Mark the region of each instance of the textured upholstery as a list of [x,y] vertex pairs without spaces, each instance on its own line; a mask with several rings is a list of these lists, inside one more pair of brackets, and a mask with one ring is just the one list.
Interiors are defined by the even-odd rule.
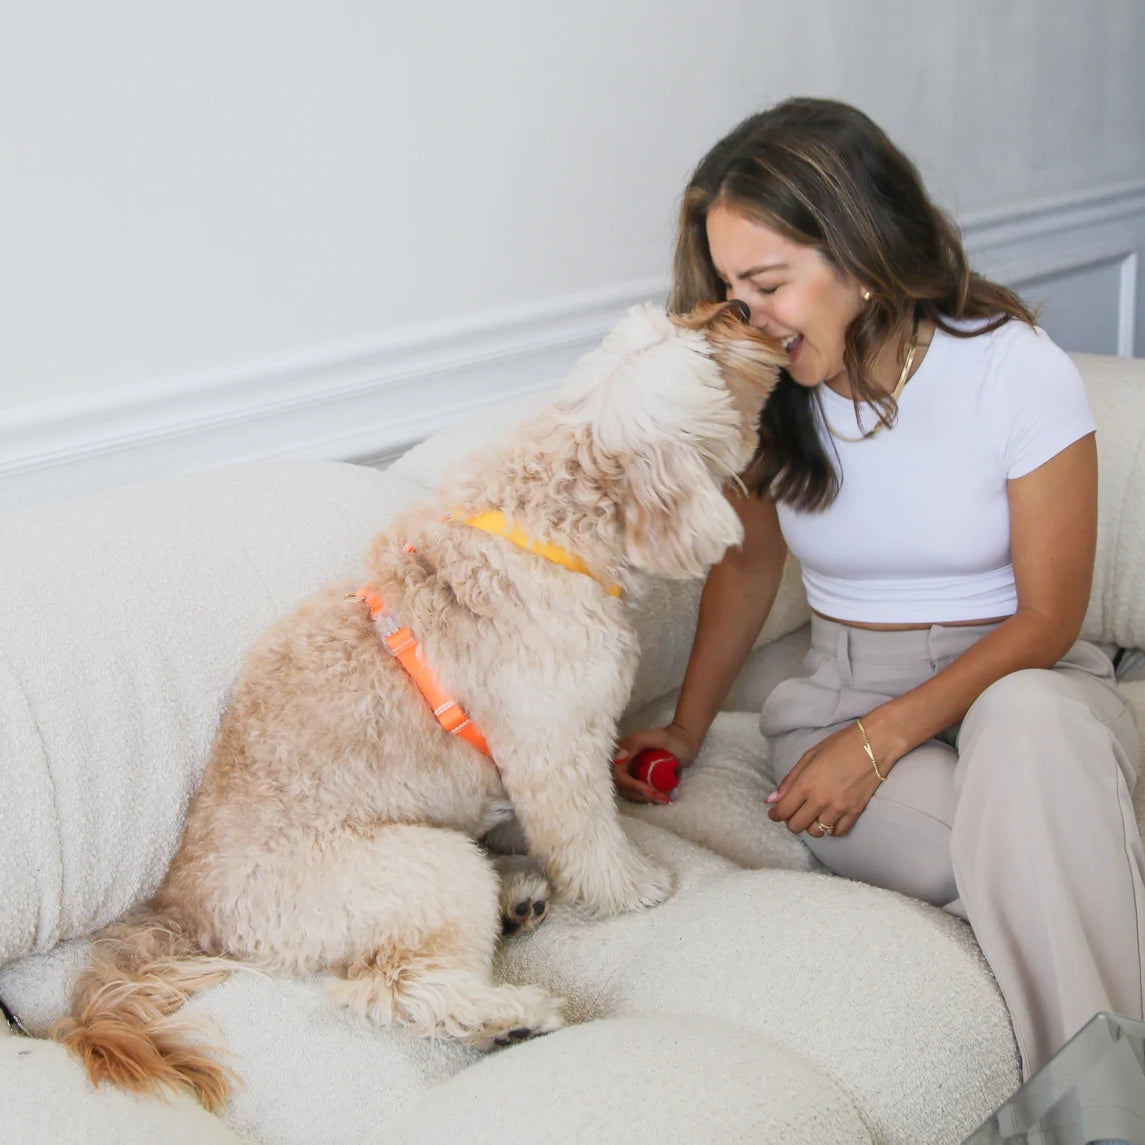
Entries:
[[[956,1143],[1018,1084],[1017,1064],[1005,1008],[967,926],[919,902],[822,874],[803,844],[766,818],[757,764],[764,749],[752,711],[723,712],[672,807],[623,807],[632,837],[677,872],[678,892],[662,908],[598,922],[559,906],[537,934],[505,944],[497,968],[506,980],[539,982],[566,995],[571,1028],[484,1059],[455,1045],[415,1042],[399,1031],[373,1031],[333,1011],[318,985],[239,973],[190,1005],[221,1029],[245,1083],[221,1122],[181,1099],[163,1104],[91,1088],[59,1046],[0,1035],[0,1130],[29,1145],[66,1140],[306,1143],[554,1140]],[[397,511],[425,494],[448,463],[537,404],[534,399],[423,443],[385,472],[338,464],[284,463],[225,469],[128,488],[0,517],[0,762],[8,792],[0,807],[0,995],[41,1032],[64,1007],[68,980],[85,956],[85,936],[153,889],[178,842],[179,825],[243,652],[266,625],[322,581],[359,575],[365,541]],[[1100,552],[1085,635],[1124,645],[1145,646],[1145,363],[1079,356],[1098,420],[1102,470]],[[699,585],[646,581],[633,600],[644,655],[629,711],[631,725],[667,715],[690,648]],[[775,681],[798,668],[808,610],[792,563],[773,614],[732,696],[731,707],[753,708]],[[1145,716],[1145,681],[1125,688]]]

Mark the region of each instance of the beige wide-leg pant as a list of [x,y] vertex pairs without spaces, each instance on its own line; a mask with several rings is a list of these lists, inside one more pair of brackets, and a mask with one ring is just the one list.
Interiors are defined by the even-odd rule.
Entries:
[[[1132,709],[1116,688],[1109,659],[1093,645],[1079,641],[1053,669],[1014,672],[985,690],[959,724],[901,758],[845,838],[802,836],[822,863],[838,874],[923,899],[968,920],[1007,1003],[1027,1079],[1100,1009],[1142,1019],[1145,988],[1145,864],[1132,804],[1139,746]],[[891,632],[856,629],[814,617],[805,677],[779,683],[763,705],[760,728],[772,746],[767,769],[777,784],[809,748],[836,730],[927,680],[995,626],[988,625]]]

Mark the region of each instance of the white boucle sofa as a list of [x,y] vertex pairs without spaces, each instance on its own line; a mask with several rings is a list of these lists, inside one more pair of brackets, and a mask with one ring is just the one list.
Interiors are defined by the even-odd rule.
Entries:
[[[577,1142],[958,1143],[1018,1086],[1018,1065],[1005,1008],[967,925],[929,906],[823,873],[800,841],[765,817],[755,710],[771,685],[800,666],[808,612],[792,566],[758,646],[672,807],[623,807],[633,839],[677,873],[676,894],[658,909],[600,921],[559,906],[538,933],[506,943],[497,966],[504,979],[537,982],[567,997],[568,1029],[488,1056],[365,1026],[334,1010],[318,985],[241,972],[188,1007],[221,1031],[244,1083],[220,1120],[182,1096],[160,1101],[92,1087],[59,1045],[0,1032],[0,1140],[24,1145],[258,1142],[267,1145]],[[64,1009],[68,978],[85,957],[86,937],[148,893],[163,874],[243,652],[264,627],[325,579],[357,572],[366,539],[398,509],[423,496],[445,465],[540,402],[532,400],[428,440],[384,471],[333,463],[260,464],[167,479],[0,517],[0,996],[36,1035]],[[1129,649],[1145,648],[1145,361],[1079,356],[1098,420],[1102,471],[1099,557],[1085,636]],[[626,725],[666,718],[689,651],[699,584],[646,582],[634,602],[644,651]],[[1145,716],[1145,681],[1124,684]]]

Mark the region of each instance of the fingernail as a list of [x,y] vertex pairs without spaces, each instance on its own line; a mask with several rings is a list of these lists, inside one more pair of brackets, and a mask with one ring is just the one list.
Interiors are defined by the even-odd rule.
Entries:
[[775,791],[766,798],[765,803],[772,804],[778,801],[780,797],[778,791]]
[[657,791],[654,795],[655,801],[662,804],[669,804],[673,802],[671,797]]
[[624,762],[630,758],[630,752],[624,749],[619,749],[614,757],[616,762]]

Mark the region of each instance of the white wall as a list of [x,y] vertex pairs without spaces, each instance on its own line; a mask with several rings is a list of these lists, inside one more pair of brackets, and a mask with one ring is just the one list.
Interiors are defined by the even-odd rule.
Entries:
[[[172,468],[273,454],[369,456],[395,449],[453,416],[450,409],[542,381],[598,335],[621,304],[663,286],[677,198],[690,168],[712,142],[747,113],[792,93],[840,96],[866,109],[915,157],[940,201],[1003,243],[1017,235],[997,228],[1033,202],[1067,211],[1114,199],[1133,230],[1145,209],[1145,7],[1137,0],[962,0],[957,4],[924,0],[577,0],[448,0],[420,5],[373,0],[200,0],[195,4],[25,2],[5,16],[0,48],[0,474],[14,503]],[[1138,281],[1121,260],[1107,263],[1121,279]],[[1128,223],[1103,238],[1111,252]]]

